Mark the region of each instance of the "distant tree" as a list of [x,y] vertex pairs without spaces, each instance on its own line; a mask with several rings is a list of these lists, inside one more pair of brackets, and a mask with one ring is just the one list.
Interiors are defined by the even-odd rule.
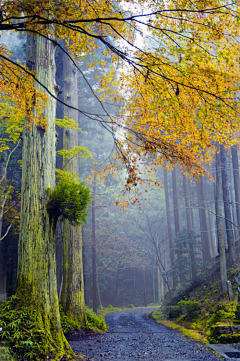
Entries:
[[226,161],[226,151],[223,146],[224,145],[220,145],[221,168],[222,180],[223,201],[224,205],[225,219],[227,238],[231,264],[235,264],[236,260],[236,254],[234,241],[234,237],[232,223],[232,218],[230,206],[229,185],[228,181],[228,177]]
[[[192,263],[192,259],[194,259],[194,265],[196,276],[200,274],[203,269],[206,265],[206,263],[202,261],[200,254],[201,254],[202,243],[200,239],[199,241],[200,236],[193,230],[184,228],[176,235],[175,239],[175,243],[174,250],[178,257],[175,261],[173,269],[170,270],[171,273],[175,273],[179,275],[179,277],[182,272],[186,278],[189,282],[193,282],[194,280],[192,277],[192,270],[193,266]],[[190,243],[192,246],[189,250],[189,245]]]
[[222,213],[221,204],[222,197],[221,196],[221,163],[220,154],[216,152],[216,161],[215,159],[216,165],[216,196],[215,194],[216,199],[215,203],[216,211],[216,221],[217,227],[218,243],[218,247],[220,258],[220,267],[221,285],[223,297],[225,297],[227,293],[227,268],[226,264],[225,243],[223,225]]

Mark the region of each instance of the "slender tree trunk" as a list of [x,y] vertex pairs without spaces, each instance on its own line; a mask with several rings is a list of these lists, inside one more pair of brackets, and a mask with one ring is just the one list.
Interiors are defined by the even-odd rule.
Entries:
[[[168,183],[167,176],[167,172],[165,168],[164,170],[164,187],[165,195],[166,213],[167,217],[168,235],[169,243],[170,259],[171,269],[174,265],[174,260],[173,243],[173,239],[171,222],[170,207],[169,200]],[[173,287],[176,287],[177,285],[177,279],[174,275],[173,277]]]
[[[6,278],[7,274],[6,273],[6,256],[4,253],[4,248],[3,241],[0,241],[0,301],[2,301],[6,299]],[[6,163],[4,159],[0,161],[0,181],[3,180],[5,171]],[[2,233],[3,217],[4,204],[0,203],[0,238],[2,237]],[[4,153],[3,156],[5,157]]]
[[229,188],[227,171],[226,164],[226,152],[222,144],[220,147],[221,166],[222,180],[223,199],[224,203],[225,221],[227,237],[228,247],[229,248],[230,260],[231,264],[235,264],[236,260],[236,254],[234,241],[234,237],[232,225],[232,220],[230,206]]
[[[7,293],[6,289],[7,285],[7,274],[6,265],[7,267],[6,260],[6,255],[4,254],[4,250],[3,241],[0,241],[0,301],[5,301],[6,299]],[[2,237],[2,233],[3,217],[4,204],[0,204],[0,238]],[[4,177],[4,176],[6,164],[5,160],[1,160],[3,161],[0,161],[0,182]]]
[[234,182],[235,196],[236,208],[237,216],[238,232],[239,238],[240,236],[240,181],[239,168],[238,155],[238,151],[237,146],[233,146],[232,148],[231,146],[232,160],[233,172]]
[[[183,186],[184,190],[185,206],[186,211],[187,227],[188,229],[192,229],[191,219],[190,210],[189,200],[189,196],[187,188],[187,180],[185,175],[183,175]],[[191,265],[192,281],[193,283],[196,279],[196,275],[197,276],[196,272],[195,257],[193,244],[190,242],[189,241],[190,257]]]
[[154,264],[152,267],[152,272],[153,280],[152,278],[153,286],[153,304],[157,303],[156,302],[155,293],[155,279]]
[[227,293],[227,271],[226,262],[225,247],[224,234],[222,218],[221,201],[221,167],[220,156],[217,152],[216,155],[216,203],[215,201],[216,209],[216,218],[217,228],[218,242],[218,246],[220,257],[220,266],[221,284],[223,297],[225,297]]
[[209,241],[210,253],[212,259],[214,257],[213,240],[213,235],[211,225],[211,217],[212,213],[208,210],[210,210],[209,199],[209,195],[207,181],[207,177],[204,177],[203,190],[204,190],[205,198],[206,201],[205,202],[206,212],[207,224]]
[[146,292],[146,270],[144,267],[143,272],[143,279],[144,293],[144,303],[145,307],[147,307],[147,303]]
[[119,277],[120,267],[118,262],[117,273],[116,281],[115,296],[115,302],[114,304],[116,308],[117,306],[118,290],[119,286]]
[[[20,232],[19,243],[18,272],[16,286],[16,295],[26,302],[30,310],[34,311],[35,322],[43,327],[48,341],[47,348],[59,357],[65,353],[69,354],[71,350],[63,334],[60,321],[56,276],[55,245],[54,236],[55,238],[56,217],[48,213],[48,203],[49,197],[46,189],[55,187],[55,163],[56,159],[55,136],[55,123],[56,101],[51,98],[45,109],[48,126],[46,130],[35,124],[28,124],[26,119],[26,126],[23,136],[22,190]],[[30,34],[27,39],[27,66],[38,74],[38,78],[54,95],[55,91],[55,50],[53,44],[44,38]]]
[[[72,226],[66,218],[63,222],[63,274],[62,303],[63,309],[66,313],[69,312],[76,317],[82,317],[84,313],[84,289],[83,276],[82,253],[82,230],[81,226]],[[63,88],[64,102],[78,109],[78,98],[77,73],[73,63],[65,53],[63,56],[63,74],[64,78],[63,83]],[[63,136],[63,148],[71,150],[74,146],[78,145],[78,134],[76,130],[70,129],[64,129]],[[75,157],[67,163],[63,161],[63,169],[69,171],[78,173],[78,157]],[[78,122],[78,112],[65,106],[64,107],[64,115]]]
[[97,276],[97,294],[98,300],[98,304],[102,309],[102,304],[100,290],[99,286],[98,275]]
[[[178,202],[177,184],[176,175],[176,167],[174,167],[172,173],[172,178],[173,196],[173,204],[174,214],[175,232],[175,237],[180,231],[180,225],[178,207],[179,209]],[[184,274],[183,273],[180,273],[180,283],[182,283],[186,282],[186,278]],[[180,253],[178,256],[181,260],[182,256]],[[179,271],[181,272],[181,270]]]
[[194,216],[193,207],[194,209],[193,193],[191,188],[191,184],[189,178],[188,179],[188,185],[190,197],[189,200],[190,209],[191,221],[191,226],[193,230],[195,229],[194,224]]
[[92,251],[92,271],[93,291],[93,310],[96,314],[97,312],[98,303],[97,290],[97,274],[96,255],[96,243],[95,224],[95,200],[96,186],[97,185],[93,184],[93,188],[92,205]]
[[233,229],[234,238],[234,242],[236,242],[237,239],[238,241],[238,233],[239,235],[238,228],[238,224],[236,207],[234,185],[234,179],[232,175],[233,173],[233,166],[228,156],[227,162],[227,166],[229,178],[229,185],[230,203],[232,219],[234,224],[232,225]]
[[203,185],[203,178],[202,175],[199,184],[197,184],[198,195],[199,205],[199,209],[200,227],[201,231],[202,247],[203,260],[209,262],[211,262],[210,248],[209,242],[208,231],[206,215],[205,206],[205,201]]
[[158,302],[160,305],[161,299],[161,278],[160,280],[161,276],[159,266],[157,268],[157,273],[158,279],[157,277],[158,283],[157,283],[158,285]]
[[[0,160],[0,181],[2,182],[4,178],[4,176],[6,164],[5,160],[3,159],[4,160]],[[2,235],[3,216],[3,209],[4,205],[1,199],[0,206],[0,239]],[[3,154],[2,155],[5,159],[5,155]]]

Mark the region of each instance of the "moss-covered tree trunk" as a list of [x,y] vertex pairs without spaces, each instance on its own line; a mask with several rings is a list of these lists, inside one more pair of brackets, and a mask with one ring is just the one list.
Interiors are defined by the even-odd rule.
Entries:
[[[60,359],[63,354],[72,352],[63,334],[60,321],[59,307],[57,290],[56,275],[55,246],[54,236],[55,230],[55,219],[48,214],[48,195],[46,188],[53,188],[55,184],[55,162],[56,158],[55,141],[55,122],[56,102],[51,97],[45,109],[48,126],[46,130],[35,124],[29,124],[26,118],[26,126],[23,136],[22,190],[18,269],[16,288],[16,294],[33,312],[33,317],[38,327],[44,330],[44,347],[47,353],[51,351],[56,355],[56,359]],[[29,35],[27,41],[27,67],[38,74],[38,80],[46,86],[51,92],[55,94],[55,63],[54,56],[55,50],[53,44],[42,37]]]
[[[82,317],[84,313],[84,287],[83,278],[82,255],[82,230],[81,226],[74,226],[70,224],[68,220],[63,220],[63,282],[61,299],[64,312],[72,314],[75,317]],[[64,53],[63,58],[63,94],[65,103],[78,109],[78,98],[77,75],[76,68],[68,56]],[[78,145],[78,134],[76,130],[69,129],[65,129],[63,133],[63,148],[71,150],[74,146]],[[76,157],[67,162],[63,160],[63,169],[73,172],[78,172],[78,158]],[[78,122],[78,112],[68,107],[64,106],[64,115]]]

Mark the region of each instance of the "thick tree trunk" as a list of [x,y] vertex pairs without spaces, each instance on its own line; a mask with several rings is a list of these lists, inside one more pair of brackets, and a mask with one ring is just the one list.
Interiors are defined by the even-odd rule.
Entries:
[[236,207],[237,217],[238,233],[238,237],[240,237],[240,181],[239,168],[238,155],[238,151],[237,146],[233,146],[232,148],[231,146],[232,159],[233,173],[234,181],[235,197]]
[[[187,180],[185,175],[183,175],[183,185],[184,191],[185,205],[186,213],[187,227],[188,229],[192,229],[191,216],[190,212],[189,195],[187,187]],[[196,275],[195,258],[193,243],[189,242],[190,255],[191,267],[192,278],[192,282],[194,282],[196,279],[197,273]]]
[[236,260],[236,254],[234,241],[234,237],[232,225],[232,220],[230,206],[229,187],[228,182],[228,178],[226,164],[226,152],[222,144],[220,147],[221,167],[222,181],[223,199],[224,203],[225,221],[227,237],[228,247],[230,256],[230,260],[231,264],[235,264]]
[[[22,192],[21,209],[21,217],[19,243],[18,272],[16,286],[16,295],[26,302],[30,309],[34,311],[37,324],[41,325],[49,342],[46,347],[56,355],[58,360],[65,353],[70,353],[70,348],[63,334],[60,321],[56,276],[55,245],[54,236],[55,238],[56,217],[48,213],[48,203],[49,197],[46,191],[47,187],[53,189],[55,184],[55,163],[56,159],[55,138],[55,124],[56,102],[51,98],[45,109],[48,126],[46,130],[35,124],[29,124],[26,119],[26,127],[23,136]],[[27,41],[27,66],[38,74],[38,78],[51,92],[55,94],[55,70],[54,47],[52,43],[41,37],[29,35]]]
[[[168,187],[167,172],[165,168],[164,171],[164,186],[165,196],[166,212],[167,218],[168,234],[169,244],[170,258],[170,262],[172,268],[174,265],[174,260],[173,243],[173,239],[171,221],[170,211],[169,196]],[[173,287],[176,287],[177,285],[177,279],[174,275],[173,277]]]
[[203,177],[201,176],[199,184],[197,184],[198,195],[199,205],[199,210],[200,226],[201,232],[202,248],[203,260],[207,262],[211,262],[211,258],[209,241],[206,215],[205,206],[205,201],[203,185]]
[[226,262],[225,247],[224,234],[222,218],[221,201],[221,167],[220,156],[217,152],[216,155],[216,200],[215,204],[216,208],[216,218],[217,228],[218,242],[218,246],[220,257],[220,266],[221,284],[223,297],[225,297],[227,293],[227,271]]
[[[63,280],[62,297],[61,297],[63,309],[66,313],[70,313],[76,317],[82,317],[84,313],[84,288],[83,277],[82,254],[82,230],[81,226],[74,226],[70,224],[68,220],[63,220]],[[73,63],[65,53],[63,56],[63,86],[64,102],[76,108],[78,107],[78,98],[77,73]],[[75,146],[78,145],[78,134],[76,130],[70,129],[64,129],[63,138],[63,148],[70,150]],[[76,156],[68,162],[63,161],[63,169],[73,172],[78,172],[78,158]],[[64,107],[64,115],[78,122],[78,112],[65,106]]]

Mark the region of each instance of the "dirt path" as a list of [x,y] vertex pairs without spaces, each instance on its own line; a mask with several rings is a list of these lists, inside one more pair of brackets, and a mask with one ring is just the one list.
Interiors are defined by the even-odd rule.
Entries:
[[180,333],[157,323],[153,320],[147,319],[147,314],[155,309],[145,308],[141,308],[108,314],[106,317],[106,322],[109,327],[109,332],[105,334],[101,334],[85,337],[78,341],[71,341],[70,343],[74,351],[87,356],[92,361],[114,361],[139,361],[137,360],[160,361],[219,361],[224,359],[217,356],[207,349],[201,344],[185,337]]

